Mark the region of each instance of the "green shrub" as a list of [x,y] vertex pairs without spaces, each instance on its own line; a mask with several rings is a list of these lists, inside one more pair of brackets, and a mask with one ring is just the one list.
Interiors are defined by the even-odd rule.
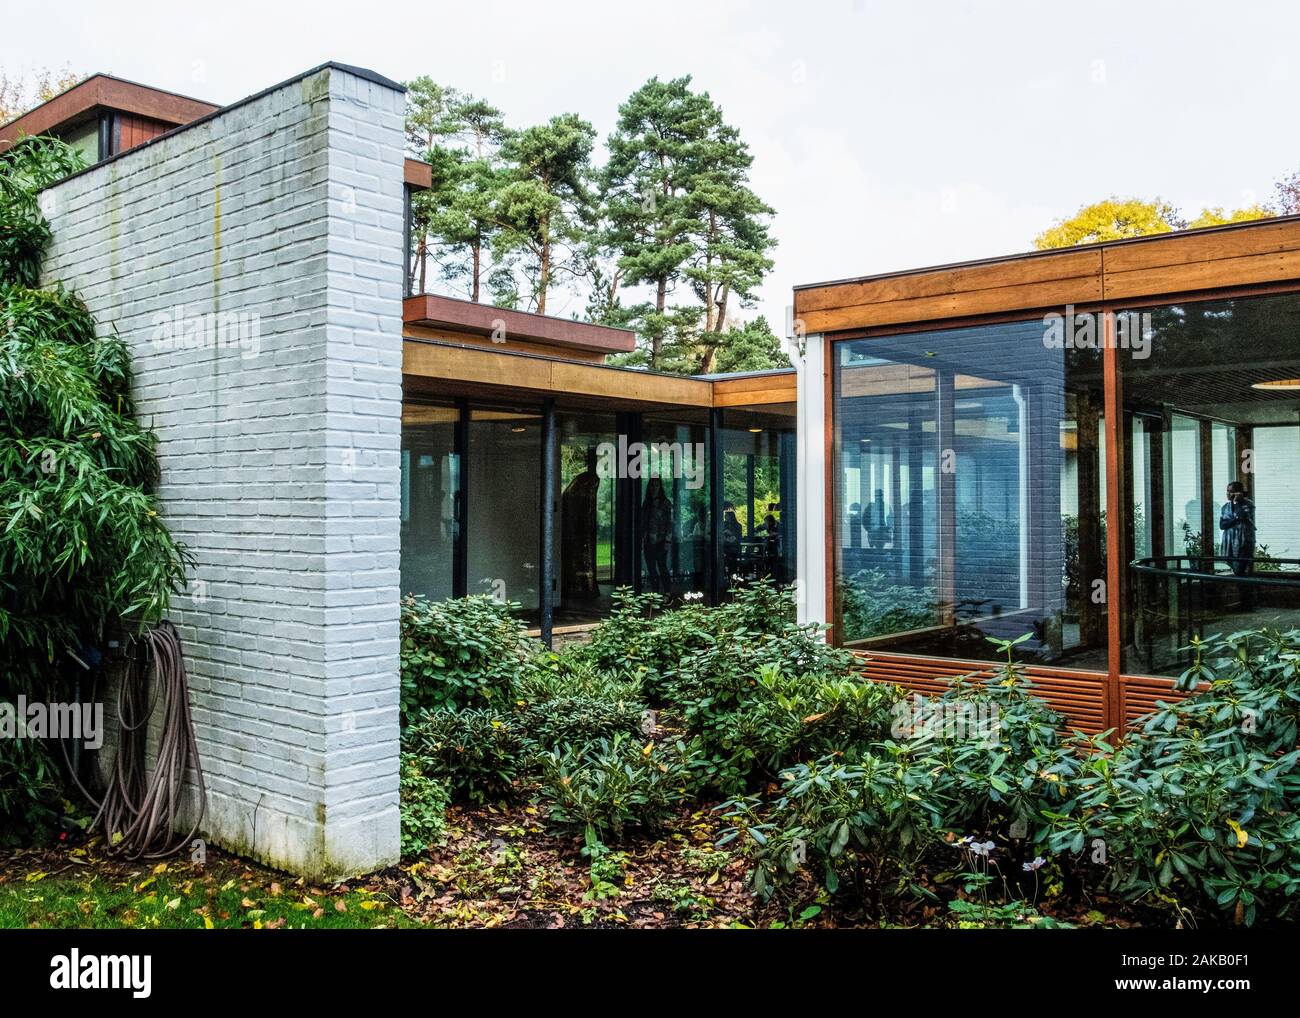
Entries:
[[908,893],[925,894],[915,881],[924,855],[941,843],[939,811],[929,795],[933,775],[910,766],[896,746],[880,755],[867,754],[852,765],[829,759],[793,765],[783,773],[780,797],[768,809],[755,797],[736,799],[720,807],[733,827],[722,836],[721,845],[744,833],[752,841],[754,862],[752,877],[755,892],[764,898],[805,867],[833,895],[843,886],[851,887],[859,900],[881,902],[887,897]]
[[[0,700],[11,701],[19,694],[46,701],[71,699],[72,691],[64,673],[73,655],[104,645],[110,631],[140,632],[164,618],[172,592],[183,585],[189,556],[164,527],[151,488],[156,478],[155,435],[136,420],[127,347],[117,336],[98,337],[96,323],[79,297],[57,286],[38,290],[42,254],[51,234],[37,203],[37,191],[85,165],[75,150],[52,138],[23,139],[0,154],[0,663]],[[49,745],[33,742],[0,746],[0,838],[22,842],[43,833],[60,810],[60,768]]]
[[[987,682],[958,677],[941,696],[930,698],[928,704],[940,724],[924,724],[905,741],[904,751],[918,768],[935,771],[936,779],[932,789],[942,828],[959,835],[970,835],[1014,849],[1013,862],[1019,865],[1030,846],[1046,842],[1049,826],[1044,813],[1061,807],[1081,763],[1076,746],[1060,739],[1065,718],[1031,692],[1033,685],[1020,665],[1011,661],[1012,642],[993,640],[1003,648],[1009,658],[997,674]],[[908,708],[913,701],[903,701],[898,709]]]
[[[1059,739],[1060,716],[1028,692],[1029,684],[1020,666],[1010,661],[1012,642],[996,641],[1007,653],[1008,663],[991,680],[956,679],[942,696],[925,699],[925,712],[890,688],[858,689],[843,680],[822,680],[809,694],[830,707],[792,751],[807,757],[820,749],[833,755],[784,767],[782,793],[769,811],[758,798],[736,799],[727,807],[737,833],[749,834],[755,853],[754,885],[764,895],[806,866],[831,894],[847,886],[862,900],[880,904],[885,897],[907,892],[930,895],[917,878],[931,851],[949,852],[948,844],[974,841],[996,845],[1004,875],[1017,883],[1030,847],[1047,841],[1051,829],[1045,811],[1061,808],[1080,762],[1072,747]],[[887,738],[881,735],[882,719],[893,715]],[[947,867],[951,859],[934,860]]]
[[404,747],[419,758],[422,770],[426,775],[446,781],[456,798],[480,804],[512,795],[524,761],[525,746],[516,718],[512,713],[496,708],[470,708],[423,711],[403,734]]
[[688,748],[680,742],[639,744],[636,739],[622,733],[581,746],[570,746],[541,755],[541,795],[549,804],[549,819],[561,828],[585,831],[601,843],[621,840],[630,829],[649,831],[657,830],[691,794]]
[[706,645],[712,638],[711,630],[716,624],[716,610],[694,604],[663,612],[663,596],[651,593],[636,595],[624,587],[614,592],[612,609],[607,619],[593,630],[588,641],[578,653],[602,672],[629,673],[644,678],[647,693],[662,697],[664,679],[675,671],[682,656],[695,648]]
[[515,699],[517,686],[533,651],[523,626],[511,614],[512,605],[499,603],[486,594],[435,602],[414,595],[403,600],[401,615],[401,710],[404,723],[409,723],[421,710],[505,706]]
[[580,746],[619,734],[633,736],[641,732],[645,707],[638,701],[613,701],[580,695],[559,697],[534,704],[519,713],[518,723],[526,740],[535,747],[544,750],[568,746]]
[[1300,633],[1249,632],[1217,637],[1197,645],[1191,676],[1211,684],[1196,696],[1160,708],[1113,752],[1085,755],[1072,799],[1052,814],[1051,849],[1076,860],[1084,878],[1126,898],[1179,914],[1221,911],[1247,926],[1262,916],[1276,920],[1294,919],[1300,894],[1300,751],[1296,751],[1297,715],[1300,710]]
[[446,828],[446,811],[451,796],[444,781],[426,774],[420,756],[403,751],[400,762],[400,803],[401,851],[403,858],[420,854],[442,837]]
[[828,646],[818,626],[801,626],[796,622],[794,602],[788,592],[763,581],[736,590],[733,601],[710,612],[717,629],[682,657],[665,683],[669,702],[683,713],[687,730],[698,738],[701,753],[697,763],[709,785],[734,795],[759,774],[768,778],[787,762],[824,752],[856,751],[856,746],[888,732],[888,709],[897,695],[892,689],[871,684],[852,673],[854,659],[851,653]]
[[527,703],[564,697],[586,697],[610,701],[640,701],[642,697],[642,680],[639,672],[604,669],[584,653],[585,645],[571,644],[559,652],[543,652],[530,659],[519,684],[518,697]]

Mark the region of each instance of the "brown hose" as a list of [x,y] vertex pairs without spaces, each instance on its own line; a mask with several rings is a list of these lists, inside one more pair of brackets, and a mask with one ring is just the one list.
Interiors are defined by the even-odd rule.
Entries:
[[[173,624],[165,620],[136,645],[135,652],[128,657],[118,689],[119,732],[117,750],[102,802],[95,799],[74,775],[77,785],[98,810],[89,829],[101,831],[110,850],[130,860],[155,859],[174,854],[190,844],[206,812],[206,794],[190,709],[187,679],[179,636]],[[183,836],[175,834],[185,774],[192,766],[199,794],[199,807],[193,826]],[[159,745],[153,773],[147,776],[145,762],[149,720],[160,702],[163,706]]]

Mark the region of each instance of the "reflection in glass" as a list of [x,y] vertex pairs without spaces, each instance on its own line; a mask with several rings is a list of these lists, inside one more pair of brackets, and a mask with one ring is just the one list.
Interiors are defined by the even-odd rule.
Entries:
[[1027,660],[1105,668],[1105,606],[1094,597],[1096,581],[1104,577],[1102,400],[1100,351],[1050,344],[1042,319],[1035,321],[837,342],[833,384],[835,444],[834,539],[837,631],[843,641],[926,654],[990,660],[998,652],[989,639],[1031,635],[1017,650]]
[[413,593],[437,600],[453,596],[455,547],[460,519],[460,462],[455,450],[455,432],[459,411],[452,406],[436,406],[407,402],[403,408],[401,459],[401,590],[404,595]]
[[[1286,628],[1300,624],[1300,524],[1296,511],[1300,482],[1300,390],[1270,387],[1268,383],[1300,376],[1300,297],[1288,294],[1155,307],[1145,310],[1150,329],[1149,357],[1120,354],[1125,409],[1145,420],[1147,549],[1133,542],[1124,615],[1122,666],[1125,672],[1177,676],[1191,663],[1190,640],[1262,626]],[[1139,491],[1137,472],[1132,473],[1132,491]]]

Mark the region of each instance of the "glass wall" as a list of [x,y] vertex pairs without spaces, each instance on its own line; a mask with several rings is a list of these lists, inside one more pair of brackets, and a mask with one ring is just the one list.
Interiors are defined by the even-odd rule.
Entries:
[[1288,628],[1300,623],[1300,526],[1295,512],[1300,480],[1300,296],[1286,294],[1138,309],[1149,343],[1119,353],[1124,407],[1146,423],[1134,460],[1132,490],[1139,491],[1138,464],[1148,464],[1142,512],[1150,538],[1147,548],[1135,543],[1127,572],[1122,668],[1131,674],[1178,675],[1190,662],[1190,639],[1262,626]]
[[[662,593],[674,604],[692,592],[708,597],[724,595],[732,576],[793,581],[795,566],[794,493],[795,419],[793,406],[775,406],[760,411],[689,409],[650,414],[558,409],[555,416],[559,456],[554,504],[553,619],[555,625],[583,624],[606,616],[618,585]],[[521,617],[534,624],[541,618],[542,412],[539,407],[409,401],[403,408],[401,590],[435,599],[482,593],[520,605]],[[722,458],[722,487],[714,485],[712,447],[716,427]],[[716,568],[712,520],[721,519]],[[726,492],[727,507],[715,502],[715,489]]]
[[498,600],[517,602],[526,615],[535,615],[539,607],[540,559],[540,513],[541,417],[540,410],[471,408],[469,413],[466,515],[468,594],[490,594]]
[[915,653],[989,660],[999,653],[990,639],[1029,636],[1016,650],[1024,660],[1105,669],[1107,633],[1104,582],[1104,430],[1101,356],[1076,338],[1097,326],[1089,315],[1052,324],[1042,320],[836,342],[833,365],[834,475],[833,529],[836,630],[843,642]]
[[404,595],[414,593],[436,600],[454,596],[455,554],[462,514],[461,483],[461,464],[455,443],[460,411],[456,407],[407,403],[403,407],[401,459],[401,590]]
[[711,564],[711,528],[712,489],[708,455],[709,416],[707,411],[683,411],[671,414],[646,414],[640,424],[640,435],[635,440],[644,447],[644,458],[639,471],[636,525],[641,590],[677,597],[690,593],[708,593]]
[[750,579],[766,577],[785,585],[795,579],[795,497],[793,476],[795,428],[794,405],[784,408],[767,408],[762,412],[729,409],[723,412],[722,446],[723,450],[723,556],[726,575]]
[[557,511],[556,528],[560,535],[556,619],[579,622],[608,613],[615,582],[615,552],[618,479],[615,472],[602,468],[602,457],[618,447],[617,418],[612,414],[559,412],[557,416],[560,455],[559,480],[561,494]]

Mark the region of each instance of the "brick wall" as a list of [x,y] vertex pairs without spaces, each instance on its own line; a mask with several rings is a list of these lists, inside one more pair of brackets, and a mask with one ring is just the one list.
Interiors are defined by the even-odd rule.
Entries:
[[132,349],[140,414],[160,435],[161,498],[167,525],[198,559],[189,590],[175,599],[173,615],[185,642],[199,745],[210,800],[203,831],[216,843],[284,868],[320,876],[360,871],[391,863],[398,855],[398,645],[402,246],[402,93],[393,83],[354,69],[327,65],[49,189],[42,199],[54,236],[45,264],[45,282],[62,281],[82,294],[103,329],[115,329]]

